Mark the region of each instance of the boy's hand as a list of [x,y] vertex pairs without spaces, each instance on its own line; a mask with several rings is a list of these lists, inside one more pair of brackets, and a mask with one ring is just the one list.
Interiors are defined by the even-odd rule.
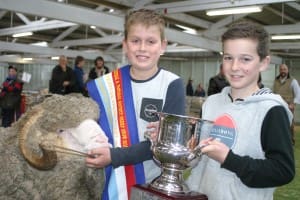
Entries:
[[97,168],[101,168],[105,167],[111,163],[110,147],[100,147],[98,148],[93,149],[87,153],[90,155],[90,156],[86,158],[85,162],[88,167]]
[[147,128],[146,132],[145,133],[145,137],[149,138],[152,141],[156,141],[157,139],[158,134],[159,130],[159,123],[158,121],[156,122],[151,122],[147,125],[146,129]]
[[209,157],[213,159],[222,164],[225,160],[230,150],[225,144],[221,142],[217,139],[208,138],[208,139],[203,140],[202,139],[201,144],[207,144],[207,146],[203,147],[201,151]]

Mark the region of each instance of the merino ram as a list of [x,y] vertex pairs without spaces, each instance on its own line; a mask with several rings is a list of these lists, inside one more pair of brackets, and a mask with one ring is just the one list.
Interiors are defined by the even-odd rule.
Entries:
[[42,143],[46,141],[56,142],[60,145],[57,135],[59,130],[67,130],[73,127],[77,127],[80,123],[86,119],[91,119],[96,120],[99,115],[97,104],[89,98],[83,97],[79,95],[69,95],[65,96],[57,95],[52,95],[39,104],[28,110],[11,128],[0,128],[0,151],[1,159],[0,166],[1,170],[0,181],[0,199],[9,200],[26,200],[30,199],[35,200],[78,199],[82,200],[101,199],[101,195],[104,178],[103,171],[99,169],[91,169],[86,167],[84,161],[84,157],[75,156],[53,152],[43,148]]

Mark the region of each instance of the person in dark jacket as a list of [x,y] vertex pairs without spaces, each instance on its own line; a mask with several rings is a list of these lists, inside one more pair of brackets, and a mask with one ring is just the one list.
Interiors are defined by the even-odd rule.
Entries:
[[193,85],[193,80],[189,79],[188,83],[186,87],[186,96],[194,96],[194,91],[193,87],[192,83]]
[[105,74],[108,74],[110,72],[109,68],[104,65],[104,59],[100,56],[96,58],[94,62],[95,66],[95,67],[90,70],[88,78],[90,79],[88,80],[92,80],[97,78]]
[[194,96],[201,97],[205,97],[206,93],[204,89],[200,83],[199,83],[194,93]]
[[207,90],[208,96],[209,96],[213,94],[220,93],[224,87],[229,86],[229,84],[224,75],[223,70],[222,63],[220,66],[220,73],[215,76],[211,78],[210,78],[209,82],[208,91]]
[[75,77],[72,68],[71,69],[68,65],[67,67],[67,57],[66,57],[62,55],[59,59],[59,64],[53,68],[50,83],[49,91],[52,93],[59,94],[63,94],[61,95],[67,94],[73,92],[73,90],[75,82]]
[[262,82],[262,77],[260,72],[259,77],[257,83],[259,88],[262,89],[260,88],[264,88],[264,84]]
[[85,61],[84,57],[80,56],[77,56],[75,59],[75,65],[73,70],[75,77],[75,79],[74,92],[79,93],[85,94],[86,92],[84,81],[83,79],[84,73],[83,69],[82,69],[85,63]]
[[19,116],[20,116],[18,112],[20,112],[21,94],[23,87],[23,83],[17,79],[17,68],[13,67],[14,66],[9,66],[8,71],[9,69],[8,76],[4,82],[3,82],[1,91],[0,95],[0,99],[3,100],[3,99],[8,97],[9,95],[12,99],[9,99],[10,103],[14,102],[11,106],[7,107],[3,103],[1,108],[2,110],[2,125],[3,127],[7,127],[11,126],[12,123],[17,120]]

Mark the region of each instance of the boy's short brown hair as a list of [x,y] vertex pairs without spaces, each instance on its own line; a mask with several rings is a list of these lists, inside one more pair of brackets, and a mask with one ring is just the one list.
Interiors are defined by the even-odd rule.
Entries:
[[147,27],[154,25],[160,26],[159,27],[161,37],[161,41],[165,39],[164,27],[165,29],[165,21],[162,15],[152,10],[146,9],[138,9],[140,10],[135,10],[128,13],[125,18],[124,31],[124,35],[126,40],[127,39],[129,30],[132,25],[137,24],[142,24],[146,26]]
[[260,60],[264,59],[265,57],[269,55],[269,46],[270,40],[268,32],[261,26],[260,25],[250,21],[242,20],[243,21],[238,21],[232,24],[229,28],[222,36],[222,41],[223,45],[226,40],[236,39],[240,39],[245,38],[252,39],[258,42],[257,48],[257,52],[260,58]]

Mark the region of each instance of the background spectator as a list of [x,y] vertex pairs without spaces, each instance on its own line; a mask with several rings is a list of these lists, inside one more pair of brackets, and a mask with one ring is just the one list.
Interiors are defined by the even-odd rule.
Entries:
[[193,82],[193,80],[189,79],[188,82],[187,86],[186,87],[186,95],[189,96],[193,96],[194,94],[193,84],[192,86]]
[[75,59],[75,65],[73,70],[75,77],[74,92],[79,93],[85,94],[86,92],[84,81],[84,74],[83,67],[85,63],[85,61],[84,57],[80,56],[77,56]]
[[[286,64],[281,64],[279,69],[279,73],[280,73],[275,79],[273,87],[273,92],[279,94],[286,101],[289,106],[289,108],[294,115],[295,108],[295,104],[299,104],[300,102],[300,91],[298,81],[289,74],[289,70]],[[294,130],[294,119],[293,119],[291,127],[292,140],[293,144],[295,143]]]
[[7,127],[11,126],[11,124],[19,118],[20,114],[21,93],[23,87],[23,83],[17,79],[17,68],[13,67],[14,66],[9,66],[8,71],[8,76],[2,85],[2,89],[0,94],[0,98],[2,113],[2,125],[3,127]]
[[94,62],[95,66],[95,67],[90,70],[89,75],[89,79],[95,79],[105,74],[109,73],[109,68],[104,65],[104,59],[100,56],[96,58]]
[[261,73],[259,73],[258,83],[257,81],[258,87],[261,88],[259,89],[264,88],[264,83],[263,85],[262,80]]
[[228,86],[229,84],[226,79],[224,75],[222,64],[220,66],[220,70],[218,74],[210,79],[209,81],[208,92],[208,96],[213,94],[220,93],[224,87]]
[[205,97],[206,93],[204,89],[200,83],[199,83],[195,91],[194,96]]
[[55,66],[52,72],[50,83],[49,91],[52,93],[59,94],[67,94],[73,92],[73,88],[75,83],[75,77],[72,68],[71,69],[68,65],[67,67],[67,57],[66,57],[62,55],[62,56],[59,57],[59,64]]

